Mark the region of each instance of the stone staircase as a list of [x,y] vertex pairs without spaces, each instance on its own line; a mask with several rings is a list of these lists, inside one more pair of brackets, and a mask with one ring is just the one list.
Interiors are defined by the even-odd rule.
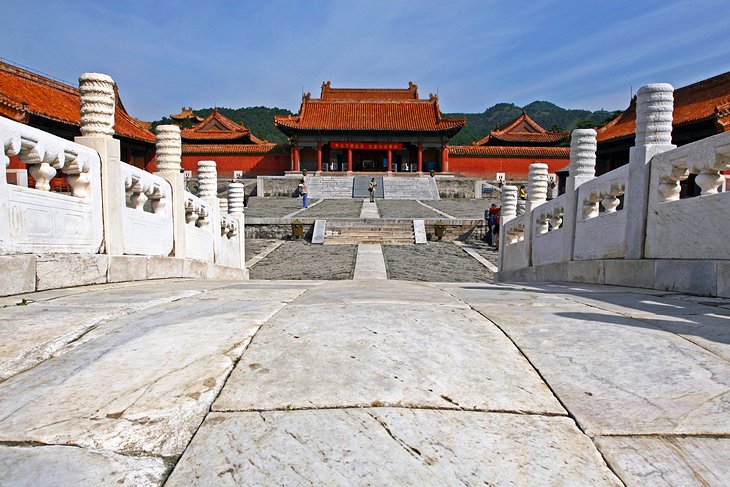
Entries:
[[375,198],[384,198],[384,185],[382,176],[355,176],[353,184],[353,191],[352,193],[354,198],[369,198],[370,196],[368,189],[369,187],[370,180],[374,177],[377,186],[375,190]]
[[428,177],[396,177],[383,178],[384,199],[391,199],[414,200],[440,200],[437,187],[434,178]]
[[307,176],[307,180],[309,187],[309,198],[342,199],[349,199],[353,198],[353,176]]
[[332,244],[358,244],[363,243],[386,244],[415,244],[413,221],[404,219],[395,220],[377,219],[343,219],[341,220],[327,220],[324,242],[325,245]]

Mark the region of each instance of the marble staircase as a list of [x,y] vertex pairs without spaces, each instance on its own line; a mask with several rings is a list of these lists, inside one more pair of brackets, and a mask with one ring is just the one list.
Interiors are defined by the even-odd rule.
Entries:
[[307,180],[309,187],[309,198],[340,199],[351,199],[353,196],[353,181],[354,177],[350,176],[308,176]]
[[383,179],[384,199],[417,200],[436,200],[440,199],[434,178],[428,177],[388,177]]
[[387,244],[396,245],[415,244],[413,221],[405,219],[392,220],[378,219],[349,219],[345,220],[328,220],[325,233],[324,244]]

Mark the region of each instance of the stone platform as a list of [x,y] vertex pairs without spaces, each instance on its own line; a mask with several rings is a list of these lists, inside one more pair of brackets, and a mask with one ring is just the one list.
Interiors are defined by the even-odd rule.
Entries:
[[447,284],[394,281],[220,281],[166,280],[70,288],[0,299],[0,485],[432,485],[726,485],[730,469],[730,301],[607,286]]

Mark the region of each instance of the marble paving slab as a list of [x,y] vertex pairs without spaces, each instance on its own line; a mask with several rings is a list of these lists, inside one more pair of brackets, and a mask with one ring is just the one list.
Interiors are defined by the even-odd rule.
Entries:
[[234,364],[257,329],[285,304],[277,301],[226,301],[188,299],[135,313],[131,316],[106,323],[74,343],[72,349],[0,384],[0,441],[40,442],[47,444],[68,444],[125,453],[167,455],[179,455],[205,415]]
[[669,315],[673,316],[686,315],[701,315],[711,313],[725,314],[730,316],[730,312],[719,307],[702,305],[683,299],[677,299],[672,296],[652,296],[633,293],[607,293],[603,295],[590,295],[576,294],[568,296],[570,300],[609,311],[633,317],[639,317],[659,315]]
[[479,310],[500,326],[507,333],[536,368],[588,434],[730,434],[730,367],[727,361],[677,335],[654,327],[644,322],[587,306],[582,309],[544,309],[539,313],[527,308],[514,308],[508,313],[485,306]]
[[[216,411],[384,405],[518,411],[564,414],[564,410],[530,365],[501,331],[482,316],[468,308],[453,306],[424,306],[418,303],[336,304],[310,306],[287,306],[262,328],[238,364],[213,407]],[[412,285],[411,292],[420,288]]]
[[377,281],[330,281],[310,290],[292,304],[298,305],[315,306],[322,304],[352,304],[375,303],[379,304],[394,303],[412,303],[428,305],[442,305],[463,306],[465,305],[439,289],[428,284],[411,282],[388,280],[381,280]]
[[589,439],[580,432],[570,418],[472,412],[377,408],[371,409],[323,410],[233,413],[211,413],[171,474],[166,486],[253,485],[407,485],[430,486],[459,485],[554,485],[617,486],[622,485],[608,468]]
[[151,487],[161,485],[167,470],[164,460],[156,457],[132,457],[105,452],[65,446],[0,446],[0,486],[51,486],[60,487],[83,486],[122,486]]
[[598,437],[594,441],[613,469],[628,486],[711,486],[722,487],[727,486],[730,479],[730,438],[694,437]]

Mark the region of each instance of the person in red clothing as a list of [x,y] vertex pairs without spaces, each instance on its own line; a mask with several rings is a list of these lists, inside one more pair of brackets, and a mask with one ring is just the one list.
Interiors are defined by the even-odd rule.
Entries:
[[493,244],[496,249],[500,248],[499,247],[500,232],[501,212],[501,208],[497,208],[494,216],[493,233],[494,237],[493,238]]

